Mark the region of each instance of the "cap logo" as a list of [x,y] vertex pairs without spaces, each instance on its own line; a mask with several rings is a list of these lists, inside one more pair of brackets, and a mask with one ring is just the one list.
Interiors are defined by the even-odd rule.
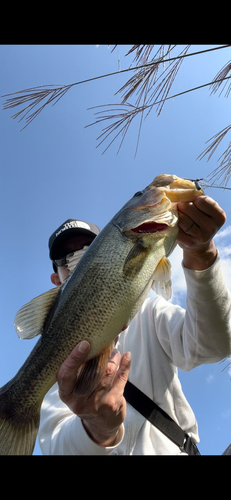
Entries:
[[81,228],[89,230],[91,230],[90,226],[86,223],[82,221],[70,221],[72,222],[65,223],[63,227],[56,233],[56,237],[60,235],[63,232],[68,229],[77,228]]

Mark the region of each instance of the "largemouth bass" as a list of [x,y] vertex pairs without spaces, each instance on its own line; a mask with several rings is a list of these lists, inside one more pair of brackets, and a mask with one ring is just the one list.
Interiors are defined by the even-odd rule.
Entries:
[[41,295],[22,307],[15,317],[15,327],[20,338],[32,338],[41,333],[41,336],[27,359],[14,378],[0,389],[0,454],[32,454],[39,426],[40,409],[44,396],[56,381],[56,375],[59,368],[76,344],[85,339],[90,342],[91,348],[86,362],[78,377],[77,388],[78,394],[86,397],[91,394],[105,372],[107,362],[114,345],[114,340],[127,326],[138,311],[152,285],[168,299],[171,293],[170,264],[167,258],[175,246],[178,232],[178,219],[176,203],[180,201],[191,201],[204,193],[195,182],[172,175],[160,175],[145,189],[136,193],[111,220],[94,240],[64,284]]

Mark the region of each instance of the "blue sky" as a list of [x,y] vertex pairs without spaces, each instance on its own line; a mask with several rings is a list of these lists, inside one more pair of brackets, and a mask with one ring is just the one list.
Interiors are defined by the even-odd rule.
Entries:
[[[70,217],[95,222],[101,229],[133,194],[147,185],[158,174],[171,173],[184,177],[197,178],[204,177],[216,167],[216,161],[228,144],[226,138],[210,162],[195,160],[205,147],[205,142],[230,123],[229,100],[217,95],[209,97],[209,89],[205,88],[168,101],[159,117],[152,111],[143,126],[138,152],[135,160],[134,155],[139,124],[135,120],[117,157],[118,142],[114,143],[103,156],[100,148],[96,149],[96,137],[101,133],[101,125],[83,128],[94,120],[94,112],[86,109],[101,104],[119,103],[119,98],[113,94],[127,81],[128,74],[120,74],[73,87],[54,107],[49,106],[24,130],[20,132],[23,124],[11,119],[12,110],[0,111],[1,143],[1,183],[0,188],[1,218],[1,244],[0,248],[1,270],[0,315],[1,319],[0,342],[0,387],[13,377],[29,354],[36,340],[20,341],[14,329],[14,316],[20,307],[34,297],[49,289],[52,269],[48,256],[48,237],[64,221]],[[1,78],[0,95],[39,85],[50,84],[67,84],[118,70],[118,55],[122,69],[127,68],[133,59],[124,56],[130,46],[118,46],[114,52],[106,45],[56,45],[1,45],[0,50]],[[202,454],[221,454],[231,441],[231,373],[225,363],[201,366],[189,373],[179,373],[184,392],[197,417],[201,441],[200,450]],[[171,94],[211,81],[222,66],[230,60],[230,48],[186,59],[172,88]],[[227,283],[231,289],[231,223],[230,192],[217,189],[207,189],[206,193],[218,201],[227,214],[227,221],[216,238]],[[181,250],[177,248],[172,257],[173,301],[185,305],[185,285],[180,263]],[[213,46],[192,46],[191,52]],[[35,454],[40,454],[39,447],[36,443]]]

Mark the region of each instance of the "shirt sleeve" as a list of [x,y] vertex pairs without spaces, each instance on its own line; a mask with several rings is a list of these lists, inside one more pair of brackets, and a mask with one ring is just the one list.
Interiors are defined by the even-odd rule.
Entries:
[[225,283],[223,278],[219,255],[214,264],[208,269],[201,271],[190,270],[183,267],[185,275],[187,286],[186,311],[179,306],[171,304],[160,298],[157,307],[153,307],[153,313],[155,326],[160,343],[174,365],[187,372],[198,365],[217,362],[225,358],[231,354],[231,329],[230,325],[231,311],[231,294]]
[[124,426],[122,426],[122,430],[117,439],[114,446],[108,447],[103,447],[98,445],[89,437],[84,428],[81,420],[77,415],[73,414],[69,408],[60,400],[58,392],[58,386],[56,383],[49,391],[44,399],[41,410],[40,419],[40,424],[38,437],[41,450],[44,455],[109,455],[114,454],[117,448],[121,443],[124,437]]

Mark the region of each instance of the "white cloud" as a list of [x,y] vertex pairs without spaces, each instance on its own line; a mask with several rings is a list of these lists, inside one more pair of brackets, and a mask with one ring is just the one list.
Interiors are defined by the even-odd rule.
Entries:
[[214,240],[217,240],[231,235],[231,224],[229,227],[228,225],[225,229],[221,230],[215,235]]
[[206,377],[206,381],[207,383],[211,383],[214,379],[214,375],[211,374]]
[[229,257],[227,256],[231,255],[231,245],[224,246],[224,244],[222,247],[222,245],[218,243],[217,246],[218,247],[219,247],[220,256],[224,258]]

